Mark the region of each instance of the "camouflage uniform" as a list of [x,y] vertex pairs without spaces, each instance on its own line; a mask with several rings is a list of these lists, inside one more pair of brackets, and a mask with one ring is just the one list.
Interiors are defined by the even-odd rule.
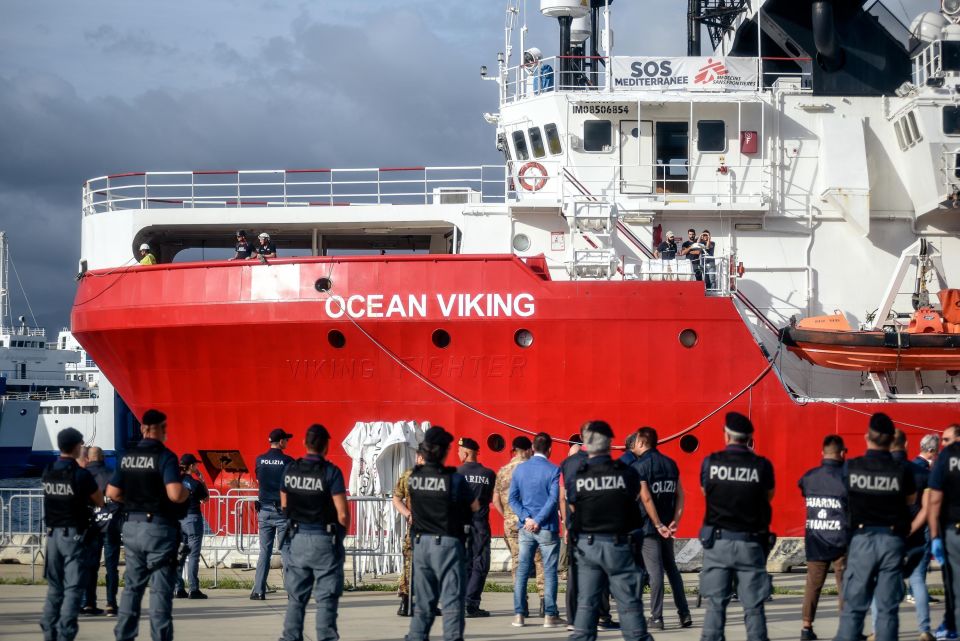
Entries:
[[[398,583],[398,595],[401,597],[406,597],[410,594],[409,583],[410,577],[412,573],[411,566],[413,554],[409,527],[407,529],[402,546],[403,564]],[[400,498],[404,503],[408,503],[410,497],[407,484],[409,478],[413,471],[413,467],[405,471],[398,479],[393,491],[393,495]]]
[[[496,476],[495,493],[499,497],[504,508],[504,539],[511,554],[512,561],[511,570],[515,583],[519,556],[519,519],[509,506],[509,491],[513,473],[517,466],[526,460],[516,455],[510,462],[500,469]],[[541,552],[538,547],[535,558],[537,590],[542,601],[544,594],[544,572]]]

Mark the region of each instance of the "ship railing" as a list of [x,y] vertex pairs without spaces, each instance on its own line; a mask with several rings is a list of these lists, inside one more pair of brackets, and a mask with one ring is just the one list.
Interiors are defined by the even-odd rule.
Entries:
[[[605,66],[609,58],[602,56],[554,56],[540,59],[536,64],[526,65],[522,64],[504,69],[501,84],[501,102],[505,104],[557,91],[590,91],[605,90],[608,85],[608,73]],[[577,68],[560,73],[561,62]]]
[[623,280],[664,281],[673,282],[703,280],[707,296],[731,296],[737,292],[737,275],[729,269],[736,259],[732,256],[702,256],[697,262],[678,255],[676,259],[640,258],[621,256],[619,272]]
[[5,400],[20,400],[39,401],[62,400],[87,399],[94,399],[98,398],[98,393],[94,390],[77,389],[75,390],[61,390],[54,392],[49,391],[21,392],[5,394],[1,398]]
[[779,91],[788,91],[804,93],[813,92],[813,74],[812,69],[813,59],[809,57],[770,57],[764,56],[761,61],[777,64],[782,63],[793,63],[800,67],[799,71],[774,70],[770,71],[766,70],[766,64],[762,73],[763,85]]
[[44,328],[39,328],[23,326],[0,326],[0,335],[2,335],[36,337],[46,337],[46,332]]
[[[710,208],[718,206],[741,206],[753,210],[763,210],[770,203],[769,176],[760,161],[744,161],[727,163],[725,158],[711,156],[708,163],[692,163],[688,161],[662,162],[631,165],[615,165],[611,167],[573,167],[561,168],[560,173],[563,179],[563,190],[566,195],[592,197],[611,193],[649,205],[671,205]],[[511,168],[511,183],[518,193],[523,193],[520,173],[525,162],[516,160]],[[551,192],[549,178],[541,191]],[[525,195],[539,195],[540,192],[526,192]],[[548,168],[550,178],[554,175]]]
[[960,147],[953,147],[942,150],[942,157],[941,164],[943,171],[943,183],[947,191],[953,202],[954,207],[960,206],[960,201],[953,196],[960,190]]
[[934,40],[918,52],[913,59],[913,84],[917,87],[924,87],[931,78],[943,78],[944,74],[943,67],[943,44],[941,40]]
[[88,180],[83,187],[83,215],[122,210],[248,207],[337,206],[344,205],[502,203],[507,196],[506,171],[503,165],[479,165],[475,166],[244,170],[170,172],[138,172],[109,175]]

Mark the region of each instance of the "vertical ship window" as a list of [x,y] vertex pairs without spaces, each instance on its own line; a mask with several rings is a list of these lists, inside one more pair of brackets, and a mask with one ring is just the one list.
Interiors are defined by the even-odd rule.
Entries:
[[918,142],[923,139],[919,131],[918,124],[916,119],[915,112],[912,111],[907,114],[907,119],[908,127],[912,136],[914,142]]
[[610,151],[612,147],[612,125],[611,121],[605,120],[588,120],[584,122],[584,134],[583,139],[584,151],[591,152],[595,152]]
[[947,135],[960,135],[960,107],[956,106],[945,106],[942,113],[943,133]]
[[726,148],[725,122],[721,120],[702,120],[697,122],[697,147],[699,152],[724,152]]
[[543,128],[547,138],[548,148],[551,155],[558,155],[562,153],[562,147],[557,127],[555,124],[548,124]]
[[908,124],[906,116],[899,118],[899,123],[903,134],[905,146],[908,148],[912,146],[915,141],[913,137],[912,133]]
[[898,119],[894,124],[895,133],[899,146],[903,152],[907,149],[907,145],[904,136],[903,128],[900,121]]
[[529,155],[525,137],[523,131],[515,131],[512,136],[517,159],[521,161],[529,160]]
[[533,127],[528,130],[530,139],[530,143],[533,154],[535,158],[543,158],[546,154],[543,142],[543,138],[539,127]]

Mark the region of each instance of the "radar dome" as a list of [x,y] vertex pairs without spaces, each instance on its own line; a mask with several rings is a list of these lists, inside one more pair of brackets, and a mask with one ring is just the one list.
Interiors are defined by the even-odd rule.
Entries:
[[940,38],[942,29],[950,23],[941,13],[935,12],[925,12],[918,15],[911,24],[910,31],[912,39],[918,42],[928,43]]
[[582,17],[577,18],[573,20],[571,30],[571,41],[575,43],[581,43],[587,40],[591,34],[591,24],[592,22],[589,14]]
[[954,24],[950,24],[942,29],[941,36],[942,40],[955,42],[960,40],[960,25]]
[[590,4],[589,0],[541,0],[540,7],[542,14],[548,17],[565,17],[580,18],[587,15],[590,10]]

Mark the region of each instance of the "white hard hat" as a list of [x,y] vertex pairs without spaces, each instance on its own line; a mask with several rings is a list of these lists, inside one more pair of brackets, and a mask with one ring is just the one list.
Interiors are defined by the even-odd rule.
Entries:
[[536,47],[531,47],[524,52],[523,61],[524,65],[530,65],[538,63],[544,57],[540,49]]
[[259,234],[258,238],[270,238],[270,236],[268,233],[264,232]]
[[149,251],[150,250],[150,246],[148,244],[144,243],[140,245],[139,249],[141,250],[145,250]]

